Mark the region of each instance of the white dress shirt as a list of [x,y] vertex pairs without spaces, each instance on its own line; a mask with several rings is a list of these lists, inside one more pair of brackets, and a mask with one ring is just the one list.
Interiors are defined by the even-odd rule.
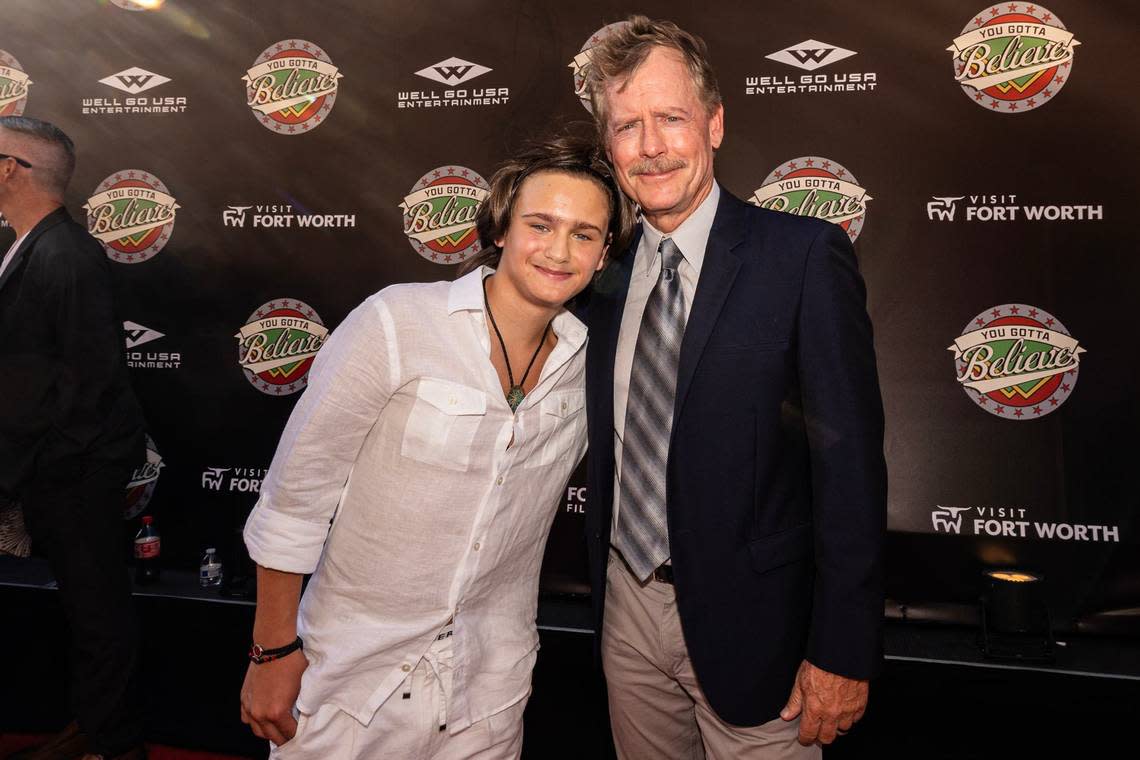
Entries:
[[313,575],[300,604],[298,627],[310,665],[304,674],[297,707],[307,714],[330,702],[365,724],[412,670],[450,617],[454,619],[454,681],[445,719],[452,734],[527,697],[539,640],[535,626],[541,558],[561,492],[585,452],[584,369],[585,326],[565,309],[552,322],[557,341],[534,388],[512,414],[491,361],[481,278],[493,272],[485,267],[450,283],[394,285],[372,296],[347,317],[317,354],[307,388],[291,415],[244,534],[251,558],[263,567]]
[[[616,531],[620,504],[622,451],[631,373],[636,343],[647,301],[659,278],[662,266],[658,248],[664,234],[642,218],[642,234],[635,256],[616,349],[614,373],[614,445],[615,471],[612,527]],[[708,240],[720,198],[720,186],[714,182],[710,193],[687,219],[669,235],[680,249],[683,259],[678,267],[684,304],[684,314],[687,321],[699,279]]]

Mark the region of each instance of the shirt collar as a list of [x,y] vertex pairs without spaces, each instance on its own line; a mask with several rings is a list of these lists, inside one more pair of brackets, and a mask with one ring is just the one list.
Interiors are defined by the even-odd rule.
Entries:
[[[708,240],[715,217],[721,192],[718,183],[714,181],[709,194],[686,220],[668,236],[672,238],[680,249],[685,260],[696,273],[700,273]],[[641,223],[643,232],[642,243],[647,254],[643,259],[644,263],[641,273],[648,274],[657,263],[659,242],[665,235],[643,218]]]
[[[484,265],[451,283],[448,299],[448,315],[453,314],[459,311],[467,311],[478,312],[485,320],[483,287],[482,283],[484,278],[493,274],[495,270],[491,267]],[[555,317],[552,323],[552,328],[559,340],[560,346],[564,341],[574,352],[585,343],[587,333],[585,325],[567,309],[563,308]]]

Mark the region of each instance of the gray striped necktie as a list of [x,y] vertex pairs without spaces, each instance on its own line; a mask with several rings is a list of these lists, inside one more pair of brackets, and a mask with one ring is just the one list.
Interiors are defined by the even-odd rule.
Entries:
[[662,269],[658,280],[647,301],[636,343],[630,379],[622,451],[619,511],[614,543],[636,576],[643,581],[670,556],[666,516],[666,468],[673,415],[680,348],[685,326],[683,294],[677,269],[683,254],[671,238],[663,238],[658,249],[662,259]]

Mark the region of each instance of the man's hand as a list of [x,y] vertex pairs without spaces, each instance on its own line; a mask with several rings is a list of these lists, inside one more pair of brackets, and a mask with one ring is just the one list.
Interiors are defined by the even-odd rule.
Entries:
[[242,722],[248,724],[257,736],[271,741],[279,746],[292,739],[297,729],[297,722],[291,712],[300,689],[301,676],[309,664],[302,650],[297,650],[284,657],[258,665],[250,662],[240,695]]
[[788,702],[779,715],[784,721],[790,721],[801,715],[799,742],[805,746],[817,741],[823,745],[830,744],[837,736],[849,730],[854,723],[862,718],[867,704],[869,689],[869,681],[850,679],[825,671],[804,660],[799,669]]

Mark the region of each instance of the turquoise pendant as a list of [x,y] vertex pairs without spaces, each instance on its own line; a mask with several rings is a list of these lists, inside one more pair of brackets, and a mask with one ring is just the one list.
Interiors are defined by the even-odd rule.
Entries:
[[506,393],[506,400],[512,411],[516,411],[518,407],[525,397],[525,393],[521,386],[515,385]]

